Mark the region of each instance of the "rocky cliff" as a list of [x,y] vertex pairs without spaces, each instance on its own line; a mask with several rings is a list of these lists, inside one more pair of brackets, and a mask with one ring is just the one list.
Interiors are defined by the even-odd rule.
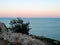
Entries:
[[26,45],[45,45],[45,43],[43,41],[33,38],[30,36],[20,33],[3,33],[1,37],[4,38],[2,39],[10,42],[13,44],[17,44]]
[[[7,32],[7,29],[4,23],[0,23],[0,45],[60,45],[60,42],[50,39],[46,38],[39,37],[37,36],[38,37],[34,36],[30,36],[25,34],[19,33],[15,33]],[[38,38],[40,39],[37,39]]]
[[20,45],[18,44],[25,45],[45,45],[45,43],[44,42],[37,39],[35,39],[30,36],[20,33],[13,33],[7,32],[7,28],[6,28],[5,24],[0,22],[0,45],[7,45],[8,41],[9,42],[12,44]]

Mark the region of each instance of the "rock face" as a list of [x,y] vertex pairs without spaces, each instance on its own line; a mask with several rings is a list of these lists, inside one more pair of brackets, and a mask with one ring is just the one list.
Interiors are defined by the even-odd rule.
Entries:
[[[46,44],[42,41],[35,39],[30,36],[20,33],[13,33],[9,32],[11,33],[7,32],[7,31],[6,27],[4,23],[0,23],[0,29],[1,27],[0,31],[1,29],[0,38],[0,45],[8,45],[6,43],[6,41],[13,43],[11,44],[22,45],[44,45]],[[5,43],[6,44],[4,44],[4,43]]]
[[3,33],[7,32],[7,29],[4,23],[0,22],[0,32]]
[[28,45],[45,45],[45,43],[44,42],[33,38],[27,35],[20,33],[6,33],[4,34],[3,32],[2,36],[4,39],[5,40],[6,40],[13,43],[14,44],[19,43],[17,44]]

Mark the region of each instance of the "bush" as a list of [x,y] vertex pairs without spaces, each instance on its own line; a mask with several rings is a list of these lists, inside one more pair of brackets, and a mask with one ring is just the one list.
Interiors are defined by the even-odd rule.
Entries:
[[13,31],[11,32],[19,33],[23,33],[28,35],[29,33],[29,29],[30,31],[29,25],[30,23],[29,22],[25,23],[24,23],[22,19],[18,18],[16,19],[11,20],[9,24],[10,24],[9,30]]

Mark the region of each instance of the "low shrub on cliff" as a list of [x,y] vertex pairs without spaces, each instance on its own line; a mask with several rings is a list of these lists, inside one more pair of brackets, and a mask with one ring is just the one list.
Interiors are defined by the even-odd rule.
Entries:
[[25,23],[24,22],[22,19],[18,18],[16,19],[11,20],[9,24],[10,24],[9,30],[13,31],[11,32],[19,33],[23,33],[28,35],[29,33],[29,29],[30,31],[29,25],[30,23],[29,22]]

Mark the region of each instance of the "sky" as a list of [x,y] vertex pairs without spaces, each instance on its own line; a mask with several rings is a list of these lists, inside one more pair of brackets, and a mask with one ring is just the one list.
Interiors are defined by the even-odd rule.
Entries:
[[0,17],[57,17],[58,18],[59,17],[60,19],[60,0],[0,0]]

